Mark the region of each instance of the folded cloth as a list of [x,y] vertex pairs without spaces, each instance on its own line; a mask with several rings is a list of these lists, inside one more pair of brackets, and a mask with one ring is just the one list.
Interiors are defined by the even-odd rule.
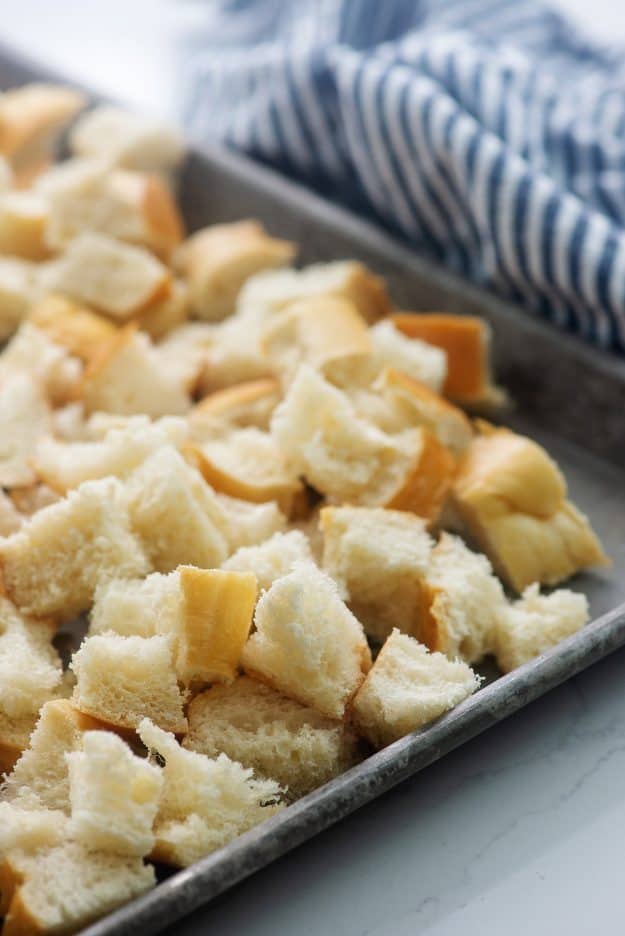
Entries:
[[214,137],[373,217],[446,265],[602,347],[625,350],[625,50],[586,42],[561,16],[535,0],[211,0],[206,44],[192,64],[186,123],[196,139]]

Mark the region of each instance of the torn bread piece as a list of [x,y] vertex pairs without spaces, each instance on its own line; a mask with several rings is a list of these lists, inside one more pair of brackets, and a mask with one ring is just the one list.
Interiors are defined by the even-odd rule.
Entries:
[[250,381],[276,377],[274,367],[268,356],[263,352],[261,344],[262,332],[261,324],[255,316],[236,315],[213,327],[210,340],[203,357],[197,387],[199,395],[203,396],[223,388]]
[[111,105],[101,105],[84,114],[77,120],[69,135],[70,148],[76,156],[100,159],[117,166],[140,171],[169,173],[178,167],[184,158],[185,146],[181,136],[173,129],[154,120]]
[[349,702],[356,692],[371,664],[371,654],[361,625],[341,600],[336,584],[313,564],[306,563],[275,582],[260,598],[255,613],[255,630],[243,650],[242,663],[247,673],[258,678],[305,705],[309,705],[331,718],[341,719]]
[[482,434],[475,438],[461,460],[452,493],[452,504],[462,526],[489,557],[499,575],[518,593],[533,582],[554,585],[589,566],[608,564],[608,560],[586,517],[567,499],[566,482],[556,464],[536,442],[506,429],[495,429],[482,423]]
[[3,491],[0,494],[0,537],[4,537],[9,536],[20,529],[25,519],[12,498]]
[[293,529],[286,532],[278,532],[265,541],[253,546],[245,546],[240,548],[222,564],[222,569],[241,572],[250,572],[255,574],[260,592],[268,590],[276,580],[292,572],[298,564],[314,561],[307,536],[299,530]]
[[[148,334],[153,341],[159,341],[171,333],[177,331],[179,327],[187,322],[189,313],[188,288],[185,281],[178,279],[173,279],[169,293],[161,299],[154,302],[136,316],[134,320],[137,324],[140,330]],[[193,382],[180,381],[188,392],[193,392]]]
[[51,410],[41,386],[27,373],[15,373],[0,384],[0,485],[6,488],[20,487],[29,487],[38,479],[31,461],[40,439],[49,433],[52,427]]
[[[192,395],[201,395],[204,391],[200,388],[209,352],[214,343],[216,326],[205,322],[184,322],[166,334],[155,346],[155,351],[163,369]],[[141,327],[140,316],[136,320]]]
[[395,325],[391,319],[386,319],[372,326],[369,332],[374,354],[375,367],[378,373],[385,368],[391,367],[420,382],[434,392],[439,392],[444,384],[447,372],[447,363],[445,351],[417,339],[409,339]]
[[26,934],[54,934],[58,936],[75,933],[95,920],[137,897],[156,884],[154,868],[143,863],[141,858],[95,850],[77,842],[67,841],[53,847],[39,849],[33,855],[17,849],[6,856],[0,869],[0,879],[14,881],[4,922],[3,933],[7,936],[22,936]]
[[[59,844],[67,835],[67,817],[62,811],[43,808],[28,808],[12,801],[0,801],[0,855],[6,855],[9,851],[18,850],[31,853],[41,849]],[[8,909],[2,903],[4,895],[0,895],[0,915]]]
[[132,527],[141,540],[152,565],[156,571],[169,572],[181,565],[192,565],[202,568],[218,568],[229,553],[228,521],[223,509],[213,490],[203,479],[199,472],[186,462],[179,452],[171,446],[163,446],[146,459],[130,477],[126,485],[127,501]]
[[121,738],[108,731],[88,731],[83,734],[81,749],[67,754],[70,789],[71,817],[68,827],[69,837],[90,849],[122,855],[144,856],[152,850],[155,841],[152,829],[163,784],[162,772],[145,759],[135,755]]
[[97,590],[91,615],[90,634],[111,632],[148,637],[158,634],[171,636],[173,640],[175,669],[179,681],[187,686],[207,684],[216,681],[231,681],[236,676],[243,647],[249,635],[257,593],[256,577],[250,572],[199,569],[189,566],[182,566],[168,575],[155,573],[142,580],[119,580],[111,582]]
[[533,659],[582,628],[589,619],[588,601],[585,595],[562,588],[548,595],[540,594],[538,583],[527,587],[519,600],[507,606],[503,614],[499,615],[495,638],[495,654],[498,665],[503,672],[509,672]]
[[443,388],[445,395],[466,407],[497,407],[506,402],[506,394],[493,383],[490,355],[491,331],[489,324],[483,319],[473,316],[438,313],[419,314],[415,313],[399,313],[392,316],[393,325],[407,337],[436,347],[445,352],[447,360],[447,374]]
[[248,280],[238,297],[237,306],[238,310],[258,310],[267,315],[277,312],[296,301],[324,296],[340,297],[349,301],[354,305],[359,315],[368,323],[372,323],[392,312],[392,305],[383,280],[374,275],[361,263],[350,259],[312,265],[300,270],[291,269],[261,273]]
[[189,454],[207,482],[217,490],[232,497],[257,503],[276,501],[283,512],[289,516],[301,509],[305,501],[304,487],[297,474],[291,468],[287,459],[270,434],[251,427],[231,431],[223,436],[189,446]]
[[260,776],[273,779],[286,789],[290,799],[296,799],[327,782],[356,763],[361,754],[356,733],[350,726],[328,718],[252,678],[242,676],[229,685],[216,685],[195,697],[188,708],[189,730],[183,742],[184,748],[212,757],[223,753]]
[[99,356],[103,345],[107,344],[116,334],[117,328],[115,324],[84,306],[59,295],[49,294],[33,306],[28,317],[29,322],[47,335],[52,342],[65,348],[71,354],[87,364]]
[[101,349],[100,354],[91,360],[83,376],[78,392],[88,412],[104,411],[123,415],[142,414],[153,417],[184,414],[190,407],[191,401],[184,387],[164,370],[160,360],[147,335],[138,331],[136,323],[131,323],[118,331]]
[[320,527],[323,532],[323,567],[339,587],[349,606],[370,637],[382,643],[394,628],[414,636],[418,635],[423,614],[424,580],[433,547],[424,519],[409,513],[373,507],[323,507],[320,513]]
[[139,734],[144,744],[163,764],[164,785],[155,826],[156,844],[151,856],[156,860],[179,867],[185,867],[218,849],[234,838],[273,815],[282,808],[281,789],[274,780],[255,778],[252,771],[231,760],[224,753],[213,759],[181,747],[173,736],[146,719],[139,725]]
[[191,308],[196,317],[210,321],[219,321],[234,313],[237,296],[246,280],[260,271],[284,266],[293,260],[296,250],[295,245],[287,241],[272,238],[258,221],[249,220],[226,224],[213,225],[195,232],[180,248],[174,260],[178,269],[189,282]]
[[83,732],[104,728],[101,723],[80,712],[65,698],[45,703],[41,709],[37,722],[24,751],[6,780],[3,789],[3,797],[16,804],[23,804],[25,808],[59,810],[68,815],[70,811],[70,790],[66,754],[81,747]]
[[114,577],[130,577],[145,574],[150,568],[139,543],[131,531],[122,484],[113,478],[85,482],[63,500],[39,511],[17,532],[0,542],[0,562],[6,593],[23,613],[39,616],[57,615],[70,619],[90,606],[96,586],[101,582]]
[[144,248],[120,242],[97,232],[84,232],[74,239],[61,257],[48,271],[47,285],[50,290],[60,292],[79,302],[83,302],[119,321],[127,321],[170,293],[172,276],[168,268]]
[[45,233],[49,217],[49,208],[44,198],[34,192],[13,191],[0,194],[0,253],[33,261],[45,260],[51,253],[45,239]]
[[38,482],[27,487],[12,489],[10,493],[11,503],[21,516],[21,521],[18,528],[3,534],[7,536],[21,528],[24,522],[34,514],[43,508],[59,502],[63,498],[46,484]]
[[35,300],[37,293],[35,266],[29,261],[14,257],[0,256],[0,342],[8,339],[27,316]]
[[282,398],[281,386],[276,378],[263,378],[237,384],[209,394],[193,407],[188,416],[190,429],[191,439],[196,442],[215,435],[216,430],[223,429],[248,428],[252,427],[264,431],[268,431],[272,413]]
[[82,373],[82,364],[77,358],[71,355],[65,347],[56,343],[42,330],[26,320],[20,326],[0,356],[0,383],[15,374],[27,374],[41,386],[48,400],[55,406],[65,405],[75,393]]
[[479,688],[480,679],[465,662],[450,660],[441,653],[433,653],[413,638],[394,630],[386,641],[352,704],[352,714],[358,729],[375,747],[383,747],[424,726],[453,708]]
[[77,679],[71,702],[74,707],[106,724],[122,729],[136,729],[144,717],[149,717],[157,724],[176,733],[184,733],[188,726],[183,710],[185,698],[178,687],[173,660],[173,639],[168,636],[158,635],[150,637],[122,636],[112,632],[87,637],[73,657],[70,666]]

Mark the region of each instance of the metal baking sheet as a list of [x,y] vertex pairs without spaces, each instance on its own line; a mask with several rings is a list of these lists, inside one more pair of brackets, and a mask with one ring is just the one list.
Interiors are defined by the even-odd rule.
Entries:
[[[496,373],[517,404],[509,423],[542,442],[559,462],[569,482],[573,500],[588,514],[614,562],[612,569],[577,576],[572,585],[588,594],[593,620],[582,631],[513,673],[496,679],[428,728],[404,737],[192,867],[171,875],[153,890],[84,930],[88,936],[125,936],[156,933],[360,807],[621,646],[625,642],[625,362],[610,355],[599,353],[423,260],[379,230],[237,155],[205,147],[192,151],[181,180],[181,198],[190,229],[209,223],[253,216],[261,219],[272,232],[296,240],[302,247],[302,263],[345,257],[359,258],[387,279],[395,302],[406,309],[462,311],[480,314],[491,322],[495,335]],[[0,47],[0,89],[47,77],[62,80]]]

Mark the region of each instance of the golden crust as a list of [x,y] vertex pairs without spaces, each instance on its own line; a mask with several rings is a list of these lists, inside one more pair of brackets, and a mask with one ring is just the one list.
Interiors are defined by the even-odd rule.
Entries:
[[246,426],[255,425],[264,429],[268,428],[270,414],[280,401],[282,394],[279,381],[274,378],[261,378],[257,380],[243,382],[214,392],[205,397],[191,409],[188,417],[192,432],[200,433],[202,425],[206,423],[212,425],[216,422],[232,425]]
[[29,149],[36,149],[38,145],[48,140],[51,135],[61,131],[86,103],[84,95],[72,89],[48,84],[32,84],[7,91],[0,100],[0,152],[9,157],[12,161],[21,156]]
[[443,446],[433,434],[424,428],[422,432],[423,444],[415,463],[405,478],[400,488],[384,506],[390,509],[410,511],[426,519],[431,523],[435,523],[450,492],[456,468],[456,460],[449,450]]
[[87,307],[72,301],[62,296],[51,294],[46,297],[33,308],[29,316],[29,321],[47,334],[54,342],[67,348],[69,352],[88,364],[101,356],[102,350],[118,332],[118,327],[109,320],[97,314]]
[[144,224],[144,236],[141,241],[156,253],[165,257],[180,244],[184,235],[184,222],[170,190],[162,178],[155,174],[134,172],[120,169],[111,174],[112,194],[120,196],[128,203],[134,205]]

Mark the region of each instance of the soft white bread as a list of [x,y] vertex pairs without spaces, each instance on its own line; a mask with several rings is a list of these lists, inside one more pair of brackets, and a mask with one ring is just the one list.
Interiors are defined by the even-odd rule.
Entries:
[[460,538],[444,533],[430,557],[422,593],[422,617],[417,632],[418,639],[433,651],[439,651],[451,658],[459,657],[470,663],[477,662],[493,651],[498,623],[505,610],[506,602],[500,582],[493,574],[491,565],[486,557],[468,549]]
[[270,434],[252,427],[235,430],[191,446],[189,452],[206,481],[216,490],[229,496],[258,503],[275,500],[285,514],[292,515],[300,508],[305,500],[303,484],[278,445]]
[[334,500],[364,506],[383,506],[412,511],[431,520],[437,517],[450,487],[455,467],[454,457],[425,429],[409,429],[397,435],[387,434],[358,415],[348,397],[307,365],[302,365],[282,402],[274,412],[271,423],[271,433],[290,460],[292,472],[303,475],[313,487]]
[[181,246],[176,256],[176,265],[189,282],[191,308],[196,317],[210,321],[220,321],[234,312],[237,296],[246,280],[260,271],[284,266],[293,260],[296,250],[295,245],[287,241],[272,238],[257,221],[250,220],[227,224],[214,225],[197,231]]
[[87,364],[99,356],[102,346],[115,336],[117,328],[114,323],[84,306],[58,295],[48,294],[33,306],[28,317],[29,322],[47,335],[49,339],[57,345],[66,348],[69,353]]
[[202,377],[209,351],[215,341],[215,332],[218,327],[204,322],[184,322],[163,337],[155,347],[163,369],[192,395],[199,393],[199,384]]
[[71,815],[68,831],[70,837],[90,849],[124,855],[144,856],[150,852],[154,845],[153,825],[163,784],[162,774],[158,767],[135,755],[121,738],[108,731],[87,731],[82,738],[82,749],[67,754],[70,789]]
[[332,718],[342,719],[347,705],[358,689],[371,663],[370,651],[361,625],[341,600],[335,583],[315,566],[308,562],[276,581],[261,597],[256,608],[255,621],[256,629],[243,650],[242,663],[245,670],[278,690]]
[[288,306],[279,314],[274,315],[263,330],[261,348],[286,383],[292,379],[300,363],[305,361],[320,371],[333,382],[343,385],[356,378],[372,357],[373,345],[367,324],[351,301],[337,296],[321,296],[303,299]]
[[247,381],[212,393],[203,398],[189,413],[189,421],[191,437],[194,441],[200,442],[210,434],[214,436],[215,432],[218,428],[228,429],[253,427],[264,431],[268,430],[272,413],[282,397],[280,382],[274,378],[263,378],[257,380]]
[[207,684],[216,680],[232,680],[236,675],[243,647],[248,637],[257,595],[256,577],[250,572],[199,569],[189,566],[183,566],[168,575],[155,573],[143,580],[117,580],[97,590],[91,617],[90,634],[114,632],[126,635],[135,634],[146,638],[155,634],[171,635],[174,649],[174,663],[178,680],[185,685]]
[[12,334],[26,317],[35,299],[37,291],[35,269],[31,262],[13,257],[0,256],[0,340],[4,341]]
[[[10,498],[12,503],[21,516],[20,528],[27,518],[31,516],[38,511],[52,504],[57,503],[62,499],[60,495],[43,483],[37,483],[28,487],[11,489]],[[7,531],[4,535],[9,536],[11,531]]]
[[171,128],[151,119],[111,105],[101,105],[82,115],[76,122],[70,133],[70,148],[75,155],[100,159],[112,164],[130,169],[168,173],[175,169],[184,159],[185,147],[179,134]]
[[433,391],[438,392],[443,388],[447,371],[446,353],[440,349],[417,339],[407,338],[393,323],[390,319],[386,319],[372,326],[369,333],[373,348],[373,356],[376,369],[379,373],[383,368],[391,367],[420,382]]
[[452,493],[452,502],[463,526],[489,557],[500,576],[518,593],[531,583],[556,584],[581,569],[608,561],[587,519],[566,498],[566,483],[556,464],[536,442],[505,429],[494,430],[483,423],[481,435],[475,438],[461,460]]
[[82,712],[110,725],[123,729],[135,729],[145,716],[166,729],[179,733],[186,732],[187,722],[183,712],[184,697],[179,690],[174,667],[172,639],[166,636],[140,637],[108,633],[88,637],[74,655],[70,664],[77,680],[71,703]]
[[268,590],[276,580],[292,572],[298,564],[314,561],[307,537],[299,530],[290,530],[286,533],[278,532],[265,541],[253,546],[241,547],[222,564],[222,569],[243,572],[250,572],[255,574],[260,592]]
[[229,546],[229,551],[233,552],[242,547],[260,544],[278,532],[283,532],[287,526],[286,518],[275,502],[267,502],[258,504],[233,498],[219,493],[217,499],[225,518],[224,532]]
[[0,99],[0,151],[10,162],[18,181],[26,185],[40,167],[52,158],[60,135],[67,125],[85,105],[85,97],[75,90],[50,84],[34,83],[6,91]]
[[5,492],[0,492],[0,537],[6,537],[19,530],[25,519],[11,498]]
[[223,388],[250,381],[276,376],[272,362],[261,348],[262,324],[255,315],[238,314],[217,325],[212,326],[212,338],[204,356],[203,366],[198,381],[198,393],[202,396]]
[[65,347],[54,342],[45,332],[28,321],[24,321],[0,356],[0,383],[15,374],[27,374],[39,384],[49,401],[54,405],[63,405],[75,394],[82,371],[82,364],[77,358],[71,355]]
[[375,508],[341,507],[323,507],[320,514],[320,527],[323,532],[323,567],[338,585],[353,612],[371,637],[382,643],[394,628],[412,635],[418,635],[423,612],[423,583],[433,546],[423,519],[409,513]]
[[412,313],[400,313],[392,316],[393,325],[408,338],[434,346],[444,351],[447,361],[447,373],[443,389],[445,395],[468,407],[498,407],[506,401],[505,393],[493,383],[490,355],[491,331],[489,324],[484,320],[474,316],[437,313],[420,314]]
[[148,563],[139,543],[131,531],[122,487],[119,481],[109,478],[83,484],[61,501],[39,511],[17,532],[0,542],[0,562],[6,592],[22,612],[36,616],[59,615],[68,619],[89,607],[96,587],[100,582],[116,577],[130,577],[145,574],[148,570]]
[[45,240],[45,233],[49,217],[49,209],[45,199],[34,192],[14,191],[0,194],[0,253],[33,261],[46,260],[50,252]]
[[[15,802],[0,801],[0,856],[16,849],[29,853],[59,844],[67,834],[67,817],[62,811],[43,808],[27,808]],[[0,901],[0,915],[4,911]]]
[[495,653],[498,665],[506,673],[525,663],[549,649],[584,626],[588,620],[588,601],[584,595],[563,588],[548,595],[541,595],[538,585],[534,584],[525,589],[520,599],[505,608],[504,613],[499,616],[495,637]]
[[47,933],[56,936],[69,936],[93,921],[143,893],[156,883],[153,866],[144,864],[141,858],[93,850],[79,843],[69,841],[54,847],[39,850],[33,855],[17,850],[6,857],[0,870],[0,880],[14,882],[10,902],[3,926],[3,936],[42,936]]
[[465,662],[448,660],[442,653],[433,653],[413,638],[396,630],[388,638],[353,702],[352,713],[358,730],[376,747],[382,747],[426,725],[454,707],[479,688],[480,679]]
[[364,320],[371,323],[388,314],[393,310],[384,282],[373,274],[363,265],[355,261],[342,260],[328,263],[311,265],[302,270],[286,270],[266,272],[253,277],[245,284],[238,298],[237,307],[246,310],[251,309],[260,310],[270,315],[299,300],[323,296],[339,297],[350,301]]
[[299,798],[352,766],[359,758],[357,736],[349,726],[327,718],[256,680],[243,676],[230,685],[216,685],[195,697],[188,708],[189,730],[182,744],[186,748],[213,758],[223,753],[261,776],[274,779],[288,791],[289,799]]
[[63,442],[48,436],[39,440],[31,461],[37,476],[56,491],[65,492],[78,486],[85,481],[112,476],[125,479],[153,453],[163,446],[170,445],[180,446],[184,443],[187,429],[184,421],[176,417],[164,417],[154,422],[143,416],[133,416],[123,426],[110,428],[102,438],[92,441]]
[[149,750],[165,763],[163,769],[164,785],[155,826],[156,844],[152,854],[154,859],[183,868],[214,851],[283,808],[280,798],[282,790],[274,780],[254,778],[252,771],[230,760],[224,753],[213,759],[181,747],[172,735],[160,729],[146,719],[139,726],[140,737]]
[[[158,341],[165,337],[171,332],[175,331],[182,325],[186,323],[189,315],[188,288],[186,283],[179,279],[173,279],[169,293],[161,299],[152,303],[134,318],[140,330],[148,334],[153,341]],[[172,376],[178,377],[177,382],[183,385],[188,392],[192,392],[193,382],[186,383],[175,371]]]
[[161,572],[169,572],[183,564],[194,565],[203,568],[218,568],[228,555],[227,522],[223,509],[214,492],[195,469],[186,462],[173,446],[163,446],[134,471],[126,485],[128,503],[132,527],[141,540],[154,569]]
[[48,215],[45,231],[46,242],[53,250],[62,250],[76,237],[86,231],[96,231],[126,242],[144,246],[158,255],[167,257],[183,238],[183,222],[170,190],[163,180],[156,175],[118,169],[113,171],[101,160],[66,160],[55,167],[38,180],[37,188],[43,195],[48,208]]
[[70,793],[66,754],[81,747],[83,733],[103,727],[99,722],[75,709],[65,698],[44,703],[28,745],[7,778],[3,791],[4,798],[30,809],[42,809],[58,810],[70,814]]
[[161,361],[148,336],[138,331],[136,323],[131,323],[118,331],[101,349],[100,354],[91,360],[85,372],[78,392],[87,412],[104,411],[123,415],[142,414],[153,417],[184,414],[192,404],[185,389],[176,378],[163,369]]
[[97,232],[85,232],[71,241],[66,251],[48,272],[48,289],[66,294],[74,300],[85,303],[117,320],[124,321],[141,312],[151,304],[168,295],[171,287],[171,271],[144,248],[120,242]]
[[37,476],[32,466],[31,459],[35,452],[40,438],[51,430],[51,411],[40,384],[28,374],[14,374],[0,384],[0,485],[9,488],[19,486],[30,486],[36,481]]

